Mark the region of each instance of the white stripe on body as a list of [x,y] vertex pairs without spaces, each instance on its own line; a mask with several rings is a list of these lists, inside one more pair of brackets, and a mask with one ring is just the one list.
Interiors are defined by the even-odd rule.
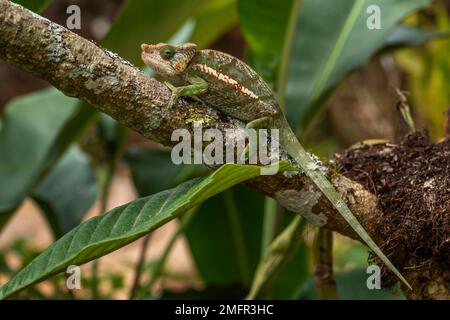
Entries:
[[202,72],[210,75],[232,86],[237,90],[250,97],[254,99],[258,99],[259,97],[253,92],[239,83],[235,80],[226,75],[221,73],[214,69],[206,65],[202,64],[194,64],[193,67],[194,70]]

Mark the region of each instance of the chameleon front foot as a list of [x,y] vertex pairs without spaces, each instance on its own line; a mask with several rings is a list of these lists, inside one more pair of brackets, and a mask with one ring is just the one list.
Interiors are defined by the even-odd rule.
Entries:
[[170,99],[168,107],[171,108],[175,105],[178,100],[179,96],[178,89],[177,91],[177,87],[173,86],[170,82],[166,81],[164,81],[164,84],[170,89],[172,93]]
[[201,94],[205,93],[208,89],[207,82],[199,77],[193,76],[190,78],[191,84],[186,86],[176,87],[167,81],[165,81],[166,86],[172,91],[172,95],[170,100],[169,107],[171,107],[175,105],[179,97],[184,96],[189,96],[194,97]]

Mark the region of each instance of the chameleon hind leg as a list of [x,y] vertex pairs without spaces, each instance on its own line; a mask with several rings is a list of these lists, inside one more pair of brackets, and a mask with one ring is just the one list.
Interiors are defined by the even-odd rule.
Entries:
[[206,92],[208,88],[207,82],[201,78],[197,76],[193,76],[189,77],[190,84],[186,86],[177,87],[166,81],[165,83],[169,88],[172,92],[170,100],[169,107],[173,107],[176,103],[179,98],[183,96],[196,96]]
[[252,129],[257,130],[256,138],[256,142],[254,143],[253,144],[250,140],[240,157],[244,162],[250,160],[248,159],[252,159],[258,151],[257,145],[258,147],[259,143],[259,135],[258,130],[261,129],[267,129],[272,127],[273,123],[273,118],[271,117],[263,117],[251,121],[246,124],[246,129]]

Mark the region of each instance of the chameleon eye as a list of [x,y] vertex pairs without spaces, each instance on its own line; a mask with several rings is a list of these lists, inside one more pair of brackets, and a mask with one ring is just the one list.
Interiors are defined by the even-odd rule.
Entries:
[[172,58],[174,56],[175,52],[174,48],[171,46],[165,46],[160,49],[160,54],[163,59],[168,60]]

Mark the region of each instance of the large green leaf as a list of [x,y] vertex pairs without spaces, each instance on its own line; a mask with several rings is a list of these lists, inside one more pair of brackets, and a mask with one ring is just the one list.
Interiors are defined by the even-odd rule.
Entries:
[[221,35],[237,23],[238,17],[236,5],[236,0],[213,0],[206,6],[194,17],[195,21],[195,28],[190,41],[202,47],[206,47],[214,41]]
[[400,25],[393,30],[391,34],[387,37],[385,41],[383,50],[389,50],[401,47],[414,46],[419,45],[431,40],[438,38],[448,37],[450,34],[449,32],[439,31],[429,31],[418,28],[405,25]]
[[65,96],[55,89],[47,89],[14,100],[7,106],[0,135],[0,213],[14,209],[24,198],[34,186],[42,171],[47,167],[47,155],[54,149],[54,145],[60,132],[76,110],[76,100]]
[[172,187],[179,183],[191,178],[207,174],[208,170],[204,166],[198,165],[175,165],[171,159],[171,152],[167,150],[132,148],[125,154],[125,160],[131,171],[134,184],[140,196],[152,194]]
[[87,210],[92,206],[96,199],[97,192],[97,188],[95,175],[89,159],[76,145],[67,151],[58,164],[33,192],[32,197],[39,205],[44,212],[56,238],[60,237],[80,223]]
[[238,186],[206,201],[198,210],[186,229],[185,233],[197,268],[201,278],[207,285],[222,286],[241,284],[248,287],[260,257],[264,197],[260,194],[247,188]]
[[[68,98],[54,89],[48,89],[17,100],[21,106],[16,109],[14,101],[7,109],[0,136],[0,190],[0,228],[5,224],[16,206],[20,203],[36,183],[37,179],[49,171],[69,146],[98,114],[95,109],[83,103],[75,110],[76,100]],[[184,5],[175,5],[175,0],[163,3],[159,1],[145,1],[129,0],[118,24],[113,26],[107,37],[102,43],[112,50],[120,52],[128,50],[139,53],[139,43],[143,41],[154,42],[164,40],[186,19],[191,11],[187,10]],[[149,11],[161,20],[148,18]],[[128,41],[135,41],[131,49]],[[203,1],[199,0],[192,4],[198,5]],[[157,30],[151,28],[156,25],[158,26]],[[190,10],[197,10],[194,5]],[[41,1],[35,1],[37,5]]]
[[[0,289],[0,298],[5,298],[18,291],[30,285],[62,271],[69,265],[79,265],[104,255],[120,248],[146,234],[185,212],[189,209],[198,205],[207,199],[223,191],[236,184],[259,175],[260,167],[228,164],[223,166],[207,177],[194,179],[181,184],[175,188],[133,201],[127,204],[115,208],[107,213],[87,220],[55,242],[27,266],[16,274],[11,280]],[[282,162],[279,170],[289,170],[289,164]]]
[[292,247],[294,248],[285,261],[276,275],[273,281],[271,296],[272,299],[287,299],[291,300],[297,298],[299,292],[304,285],[308,278],[310,273],[309,253],[310,249],[301,236],[296,239],[292,239],[298,243]]
[[242,31],[250,50],[264,62],[269,63],[275,61],[279,61],[284,45],[286,31],[289,23],[289,19],[293,4],[295,0],[276,1],[272,0],[239,0],[238,5]]
[[[248,56],[249,62],[252,66],[267,82],[275,87],[275,82],[277,79],[277,73],[280,63],[282,64],[284,58],[283,53],[289,46],[291,40],[289,36],[290,20],[296,20],[298,15],[297,13],[300,0],[287,0],[283,1],[267,0],[239,0],[238,5],[242,32],[249,47],[249,52]],[[276,88],[278,92],[281,88]]]
[[114,51],[124,58],[137,65],[142,65],[143,63],[140,58],[140,44],[144,42],[149,43],[154,43],[167,41],[173,33],[179,29],[187,19],[200,10],[209,0],[192,0],[188,1],[170,0],[161,1],[159,0],[129,0],[123,9],[121,15],[114,25],[113,30],[102,40],[102,45]]
[[[303,0],[298,23],[297,23],[289,67],[286,95],[286,113],[291,125],[295,128],[300,125],[301,130],[305,128],[319,111],[330,90],[352,70],[366,63],[370,57],[384,45],[386,39],[394,29],[399,21],[409,13],[428,4],[429,0],[343,0],[339,1],[329,0]],[[370,30],[367,26],[367,20],[370,16],[367,12],[367,8],[371,5],[379,6],[381,14],[381,29]]]

